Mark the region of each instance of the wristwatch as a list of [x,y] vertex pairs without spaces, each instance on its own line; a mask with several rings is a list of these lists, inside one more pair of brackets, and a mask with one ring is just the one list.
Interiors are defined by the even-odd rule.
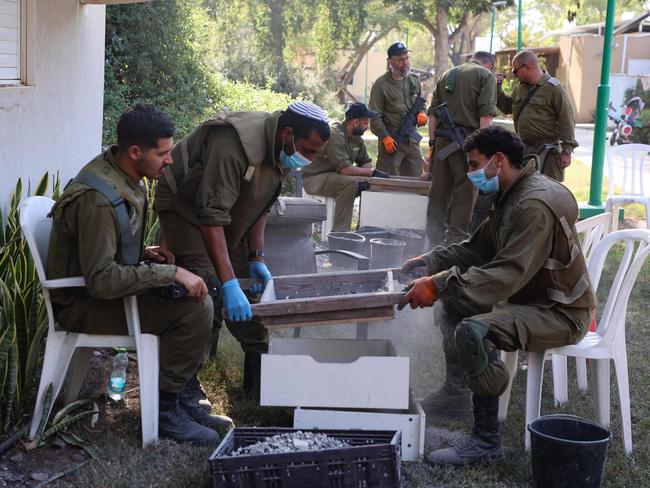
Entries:
[[264,257],[264,251],[260,250],[250,250],[248,254],[248,258],[249,260],[253,259],[257,257]]
[[435,138],[430,138],[428,143],[429,147],[434,147],[435,145]]

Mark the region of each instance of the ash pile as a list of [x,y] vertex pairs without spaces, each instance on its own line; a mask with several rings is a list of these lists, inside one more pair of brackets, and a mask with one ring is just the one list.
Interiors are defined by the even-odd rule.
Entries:
[[285,453],[350,447],[350,444],[345,441],[327,436],[325,434],[297,431],[298,432],[279,434],[271,437],[267,437],[262,441],[257,442],[248,446],[243,446],[230,453],[231,457],[246,455]]

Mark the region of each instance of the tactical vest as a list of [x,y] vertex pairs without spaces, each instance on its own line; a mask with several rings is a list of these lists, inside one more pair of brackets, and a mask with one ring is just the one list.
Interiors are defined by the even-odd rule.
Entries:
[[[274,141],[280,112],[271,114],[264,112],[229,112],[219,114],[201,125],[197,129],[174,145],[172,152],[173,164],[164,170],[164,179],[159,180],[159,191],[176,193],[186,177],[200,160],[201,149],[211,131],[226,127],[234,129],[239,138],[249,164],[243,178],[237,200],[230,211],[231,223],[223,228],[229,250],[234,249],[246,238],[250,230],[264,213],[269,209],[280,193],[285,174],[273,160],[273,164],[263,164],[273,151],[274,147],[268,147],[269,141]],[[191,202],[187,202],[185,198],[174,195],[174,211],[196,227],[201,226],[192,209]]]
[[[576,237],[575,225],[578,215],[578,208],[574,197],[568,190],[558,183],[535,172],[519,182],[514,195],[509,196],[510,201],[503,209],[500,221],[506,223],[511,219],[513,211],[525,201],[535,200],[548,208],[552,213],[555,219],[551,253],[537,274],[521,289],[510,298],[509,302],[517,304],[548,306],[550,301],[571,308],[593,308],[596,301],[590,282],[584,257]],[[532,171],[530,162],[523,171]]]

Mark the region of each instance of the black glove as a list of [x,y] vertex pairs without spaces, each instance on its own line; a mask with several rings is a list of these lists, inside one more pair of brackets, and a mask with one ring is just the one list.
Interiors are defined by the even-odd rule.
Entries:
[[386,178],[390,178],[390,175],[387,173],[377,169],[374,169],[371,176],[373,177]]
[[357,182],[358,190],[358,195],[362,193],[361,192],[369,190],[371,186],[369,182],[365,181],[359,181]]

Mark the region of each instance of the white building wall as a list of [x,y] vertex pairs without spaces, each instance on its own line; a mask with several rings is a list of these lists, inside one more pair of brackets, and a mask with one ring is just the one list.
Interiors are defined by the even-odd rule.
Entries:
[[31,9],[27,25],[27,43],[34,42],[27,47],[28,80],[29,86],[0,88],[0,208],[5,209],[9,195],[20,176],[25,186],[30,179],[33,187],[45,172],[55,173],[58,169],[63,184],[100,151],[102,130],[104,58],[105,10],[104,5],[81,5],[78,0],[25,0]]

